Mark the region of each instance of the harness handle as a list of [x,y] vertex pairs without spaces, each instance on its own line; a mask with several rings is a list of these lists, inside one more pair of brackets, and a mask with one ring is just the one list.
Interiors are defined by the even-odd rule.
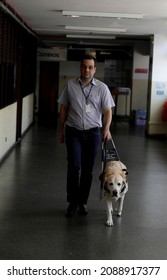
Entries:
[[120,158],[118,152],[114,143],[113,139],[112,138],[109,140],[105,139],[102,143],[102,164],[103,164],[102,166],[102,170],[104,170],[107,160],[107,142],[110,141],[112,142],[112,145],[114,149],[117,160],[120,161]]

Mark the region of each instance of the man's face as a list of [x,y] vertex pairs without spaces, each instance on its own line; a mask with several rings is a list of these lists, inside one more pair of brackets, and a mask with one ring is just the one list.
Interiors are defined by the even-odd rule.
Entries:
[[81,65],[80,68],[81,75],[83,79],[91,80],[93,77],[96,71],[96,69],[95,64],[93,59],[87,59],[83,60]]

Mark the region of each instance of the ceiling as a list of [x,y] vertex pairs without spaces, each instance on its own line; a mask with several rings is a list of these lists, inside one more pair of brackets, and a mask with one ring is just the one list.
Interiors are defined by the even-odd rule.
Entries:
[[[105,0],[101,1],[91,0],[45,0],[7,0],[7,2],[23,20],[38,37],[40,45],[45,47],[68,46],[71,44],[84,45],[92,46],[97,44],[100,46],[117,45],[128,44],[135,40],[147,40],[154,34],[163,34],[167,35],[167,0]],[[111,13],[121,13],[123,17],[125,13],[142,15],[143,19],[133,19],[128,16],[128,18],[117,18],[118,14],[111,18],[92,16],[70,17],[61,15],[63,10],[70,11],[90,12]],[[67,38],[66,35],[79,35],[79,38]],[[116,30],[108,32],[103,30],[103,28],[113,28]],[[77,30],[66,29],[65,26],[70,26],[78,28]],[[92,27],[88,30],[81,30],[81,28]],[[89,36],[92,38],[81,38],[85,36]],[[98,37],[103,35],[103,38]],[[114,36],[114,39],[109,37]],[[96,28],[100,30],[93,30]]]

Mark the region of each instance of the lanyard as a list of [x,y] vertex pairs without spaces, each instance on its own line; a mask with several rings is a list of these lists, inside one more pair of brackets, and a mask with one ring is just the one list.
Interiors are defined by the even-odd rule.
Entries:
[[80,81],[80,86],[86,101],[86,104],[88,104],[88,99],[92,90],[93,86],[93,84],[91,84],[91,86],[87,96],[86,96],[83,88],[81,83]]

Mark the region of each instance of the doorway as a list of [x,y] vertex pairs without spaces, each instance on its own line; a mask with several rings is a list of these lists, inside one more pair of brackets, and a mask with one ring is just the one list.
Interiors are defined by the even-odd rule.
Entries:
[[42,61],[44,62],[40,62],[40,70],[39,91],[39,103],[38,120],[40,124],[49,125],[55,125],[57,121],[58,113],[58,103],[57,105],[58,91],[59,71],[59,62],[54,62]]

